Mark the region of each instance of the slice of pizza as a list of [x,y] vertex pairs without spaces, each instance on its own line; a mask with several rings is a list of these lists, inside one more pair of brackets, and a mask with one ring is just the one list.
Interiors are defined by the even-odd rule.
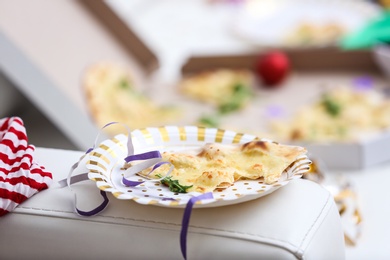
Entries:
[[[175,181],[177,180],[180,185],[188,187],[187,192],[193,191],[200,192],[208,192],[229,187],[236,181],[244,179],[259,180],[263,180],[265,184],[271,184],[277,182],[280,178],[284,170],[290,166],[297,158],[307,152],[305,148],[297,146],[283,145],[275,142],[257,140],[240,145],[230,145],[215,143],[205,145],[198,154],[193,154],[166,152],[162,154],[163,160],[172,163],[174,168],[169,178]],[[151,173],[148,177],[155,177],[164,176],[169,169],[169,165],[163,165]],[[151,169],[141,171],[140,175],[147,175]]]
[[[86,100],[90,113],[98,126],[101,127],[110,122],[120,122],[125,124],[132,129],[163,125],[172,123],[180,117],[181,113],[177,108],[170,106],[163,106],[159,105],[143,94],[135,87],[131,74],[127,68],[118,64],[106,62],[100,62],[89,67],[84,76],[83,86],[86,94]],[[110,133],[115,134],[124,130],[120,125],[114,125],[107,129]]]
[[243,108],[249,101],[253,95],[254,76],[249,70],[227,69],[222,68],[213,70],[206,71],[185,77],[180,83],[180,90],[186,95],[191,98],[217,107],[220,112],[225,113]]

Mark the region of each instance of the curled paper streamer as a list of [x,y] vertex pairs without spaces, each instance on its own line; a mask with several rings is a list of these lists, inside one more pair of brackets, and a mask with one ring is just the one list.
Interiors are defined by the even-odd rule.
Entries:
[[[152,166],[162,161],[161,155],[159,151],[153,151],[140,154],[134,154],[134,148],[131,137],[131,131],[126,125],[122,124],[125,127],[128,133],[127,150],[128,151],[127,156],[124,160],[127,162],[138,160],[144,161],[129,168],[125,173],[122,181],[124,185],[129,186],[136,186],[144,182],[136,182],[128,180],[126,178]],[[74,170],[79,167],[80,162],[94,150],[97,144],[100,132],[95,139],[93,147],[88,149],[86,153],[72,166],[66,179],[60,181],[59,184],[62,187],[68,186],[69,189],[73,192],[74,196],[74,207],[76,213],[81,216],[93,216],[101,212],[108,206],[109,200],[107,196],[105,190],[100,192],[104,200],[100,205],[89,211],[83,211],[77,208],[77,194],[72,190],[71,185],[81,181],[88,180],[88,172],[83,173],[72,177]],[[101,131],[102,130],[107,127],[114,124],[121,124],[117,122],[111,122],[102,127]],[[155,179],[152,181],[159,181],[167,176],[172,171],[173,167],[171,168],[166,175],[159,179]],[[152,171],[158,168],[155,166]]]
[[188,202],[185,209],[182,221],[182,227],[180,237],[180,241],[181,251],[184,259],[187,259],[187,250],[186,252],[187,236],[190,218],[194,204],[198,201],[208,199],[213,199],[213,195],[212,192],[208,192],[191,198]]
[[[170,175],[174,167],[170,162],[162,161],[162,157],[159,151],[152,151],[139,154],[134,154],[134,147],[132,143],[130,130],[125,124],[124,126],[128,132],[128,137],[127,146],[128,152],[124,160],[127,164],[136,161],[141,161],[136,164],[134,164],[124,171],[122,179],[123,186],[136,186],[146,181],[160,181]],[[74,183],[86,180],[88,180],[88,172],[82,173],[73,177],[72,175],[75,169],[79,167],[80,162],[94,150],[100,133],[99,133],[95,140],[93,147],[87,150],[87,151],[71,168],[67,178],[59,182],[60,186],[63,187],[68,186],[74,194],[74,205],[76,213],[81,216],[93,216],[101,212],[108,206],[109,200],[105,191],[101,190],[100,193],[104,200],[100,205],[89,211],[82,211],[77,208],[77,195],[72,191],[71,186]],[[182,222],[182,227],[180,235],[180,245],[183,258],[187,259],[186,251],[187,237],[190,217],[194,205],[198,201],[209,199],[213,199],[213,194],[210,192],[192,197],[188,202],[184,211]],[[150,179],[143,181],[133,181],[128,178],[133,176],[143,170],[152,167],[151,171],[147,175],[147,176],[160,166],[166,164],[170,164],[170,168],[163,178],[155,179]],[[112,122],[104,126],[101,130],[113,124],[121,124],[116,122]],[[165,198],[168,200],[175,200],[171,198]]]
[[173,169],[173,165],[169,162],[163,162],[162,157],[159,151],[150,151],[152,152],[141,153],[143,154],[130,155],[125,158],[125,162],[129,163],[133,161],[137,161],[142,160],[143,162],[133,165],[125,171],[124,175],[122,179],[122,183],[126,186],[136,186],[140,184],[144,183],[144,181],[131,181],[126,177],[133,176],[139,172],[152,166],[154,166],[152,170],[147,174],[147,176],[151,174],[157,168],[164,164],[170,164],[171,166],[168,172],[162,177],[158,179],[152,179],[148,181],[160,181],[169,176]]
[[79,164],[89,152],[94,149],[89,149],[79,160],[79,161],[72,165],[67,178],[62,180],[58,182],[61,188],[66,186],[70,189],[74,196],[74,209],[77,214],[81,216],[93,216],[99,213],[105,209],[108,206],[109,200],[105,191],[100,191],[100,193],[104,200],[103,201],[100,205],[89,211],[83,211],[77,208],[77,197],[76,193],[72,190],[71,185],[75,183],[83,181],[88,180],[88,173],[83,173],[78,175],[72,176],[72,172],[73,173],[75,169],[79,167]]

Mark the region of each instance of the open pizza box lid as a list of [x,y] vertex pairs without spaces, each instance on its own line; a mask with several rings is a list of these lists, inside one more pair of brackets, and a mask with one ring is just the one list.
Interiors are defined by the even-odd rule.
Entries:
[[[282,85],[274,89],[265,89],[259,86],[260,94],[263,98],[263,104],[271,103],[282,105],[288,110],[293,110],[301,105],[311,101],[319,92],[321,84],[351,84],[352,80],[358,77],[367,76],[373,79],[375,83],[388,87],[388,79],[384,75],[374,53],[370,50],[361,50],[345,51],[330,47],[328,48],[298,49],[284,50],[290,60],[291,70],[288,78]],[[326,167],[333,170],[343,169],[352,170],[361,169],[390,160],[390,154],[385,152],[390,148],[390,130],[386,130],[366,140],[344,143],[330,143],[325,144],[315,143],[297,143],[307,148],[311,156],[323,162]],[[220,55],[216,56],[202,55],[190,57],[182,67],[183,76],[189,75],[203,71],[218,68],[246,68],[254,71],[256,62],[263,53],[249,53],[240,55]],[[262,119],[260,114],[249,114],[243,115],[251,124],[258,124],[259,128],[265,127],[259,123]]]
[[135,85],[144,88],[148,88],[150,76],[159,68],[159,61],[154,53],[144,41],[140,39],[132,28],[116,15],[105,0],[81,0],[80,1],[26,2],[15,1],[2,5],[4,15],[0,19],[0,72],[36,107],[79,149],[86,150],[91,146],[100,130],[95,124],[89,112],[84,91],[82,87],[82,80],[83,74],[89,66],[95,63],[105,61],[115,61],[128,67],[132,74]]

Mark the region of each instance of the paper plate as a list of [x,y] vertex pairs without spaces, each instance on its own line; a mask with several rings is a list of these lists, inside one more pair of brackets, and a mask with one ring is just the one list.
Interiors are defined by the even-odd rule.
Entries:
[[[112,193],[116,198],[124,200],[133,200],[141,204],[162,206],[169,207],[185,207],[188,201],[193,197],[202,194],[193,192],[189,193],[175,193],[170,191],[167,187],[156,181],[148,181],[136,187],[127,187],[122,184],[122,179],[124,159],[127,155],[127,135],[120,134],[111,139],[105,140],[89,154],[89,158],[86,165],[89,170],[88,176],[90,180],[95,181],[98,188],[101,190]],[[218,129],[189,126],[178,127],[174,126],[167,126],[163,127],[148,128],[136,130],[131,133],[135,154],[154,150],[165,151],[172,151],[177,152],[186,150],[199,148],[207,143],[238,144],[248,142],[258,138],[256,136]],[[279,181],[271,185],[266,184],[259,180],[243,180],[235,182],[230,188],[218,190],[213,192],[213,199],[202,200],[196,203],[195,207],[212,207],[229,205],[251,200],[261,197],[270,193],[287,184],[290,180],[301,178],[302,174],[309,170],[310,161],[305,154],[299,157],[289,168],[284,171]],[[138,181],[141,177],[134,176]]]

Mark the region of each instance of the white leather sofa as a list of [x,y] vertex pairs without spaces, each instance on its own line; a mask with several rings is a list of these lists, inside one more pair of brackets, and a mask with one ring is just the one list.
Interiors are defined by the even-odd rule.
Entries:
[[[13,211],[0,219],[0,259],[182,259],[179,242],[183,209],[176,209],[141,205],[132,201],[118,200],[110,195],[110,204],[106,210],[94,217],[80,217],[73,212],[73,196],[69,189],[59,187],[57,181],[66,177],[70,167],[81,156],[82,152],[37,148],[35,159],[53,173],[54,181],[50,188],[37,194],[23,203]],[[255,200],[235,205],[214,208],[194,209],[190,221],[187,244],[187,259],[345,259],[344,238],[338,211],[331,195],[324,189],[315,183],[305,180],[295,180],[271,194]],[[94,205],[101,196],[95,195],[98,191],[94,183],[88,181],[71,186],[78,192],[80,205],[84,207]]]

